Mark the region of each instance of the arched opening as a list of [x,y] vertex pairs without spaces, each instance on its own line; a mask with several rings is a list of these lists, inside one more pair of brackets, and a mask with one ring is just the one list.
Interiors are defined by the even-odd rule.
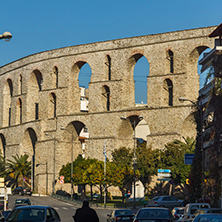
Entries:
[[31,188],[35,190],[37,190],[35,186],[35,182],[36,178],[35,171],[36,153],[36,144],[38,140],[37,141],[37,136],[33,128],[27,128],[22,138],[20,146],[20,155],[22,155],[27,154],[29,157],[29,162],[30,160],[32,164],[31,171],[31,179],[30,177],[31,184]]
[[17,100],[16,109],[16,124],[21,124],[22,122],[22,101],[20,98]]
[[43,80],[41,72],[38,70],[34,70],[34,72],[33,72],[35,76],[39,89],[40,92],[42,89]]
[[13,94],[13,87],[12,80],[11,79],[7,79],[8,86],[9,86],[10,95],[12,98]]
[[88,63],[84,62],[85,61],[81,61],[77,63],[76,63],[74,67],[74,72],[78,74],[78,79],[80,91],[80,111],[83,112],[87,112],[88,110],[88,90],[89,84],[91,80],[91,76],[92,74],[91,69]]
[[12,81],[11,79],[7,79],[7,80],[4,86],[3,95],[3,124],[4,128],[6,126],[10,126],[11,124],[11,105],[13,93],[13,86]]
[[31,74],[28,82],[27,97],[27,107],[26,105],[27,113],[27,121],[38,120],[40,116],[39,109],[39,93],[42,89],[42,86],[43,80],[41,72],[38,70],[34,70]]
[[167,61],[167,72],[174,73],[174,53],[170,50],[168,50],[167,53],[166,57]]
[[169,79],[165,79],[163,83],[163,94],[162,98],[163,98],[164,105],[173,106],[173,84],[171,80]]
[[201,88],[205,85],[206,81],[209,71],[200,75],[201,71],[201,66],[199,66],[198,62],[203,56],[203,54],[209,52],[211,49],[207,46],[200,46],[196,48],[191,52],[189,59],[189,69],[190,73],[194,74],[195,73],[199,74],[199,88]]
[[55,81],[55,85],[57,89],[58,87],[58,74],[59,72],[57,66],[54,66],[53,69],[54,78],[52,79]]
[[4,159],[6,159],[5,151],[6,145],[6,140],[3,134],[0,134],[0,149],[2,156],[3,154]]
[[89,84],[91,80],[91,74],[92,76],[91,69],[88,63],[84,62],[79,62],[78,65],[80,70],[79,72],[78,79],[79,83],[79,87],[82,87],[86,89],[89,87]]
[[134,74],[134,79],[135,103],[140,104],[147,104],[147,79],[149,75],[149,63],[145,56],[144,56],[141,54],[137,54],[133,56],[134,61],[135,59]]
[[102,104],[103,110],[110,111],[110,90],[108,86],[104,85],[102,88]]
[[186,138],[187,137],[191,137],[195,138],[196,136],[197,131],[196,128],[196,123],[194,113],[192,113],[188,116],[187,117],[182,124],[181,129],[180,135]]
[[[87,126],[83,123],[79,121],[74,121],[70,123],[64,128],[63,139],[65,141],[66,141],[67,146],[64,150],[66,156],[71,156],[71,158],[76,159],[78,155],[82,155],[84,158],[85,154],[86,146],[86,141],[89,137],[89,132]],[[69,162],[72,161],[68,159],[67,161]]]
[[111,80],[111,58],[108,54],[106,57],[106,61],[105,64],[107,67],[108,80]]
[[49,101],[48,105],[49,103],[48,110],[48,117],[51,118],[55,118],[56,116],[56,104],[57,106],[56,101],[56,97],[55,93],[51,93],[49,96]]
[[199,76],[200,89],[202,88],[211,81],[212,81],[214,77],[213,74],[210,69],[206,69],[206,70],[202,72],[202,65],[199,65],[199,61],[203,58],[204,54],[209,53],[211,50],[211,48],[206,48],[200,55],[198,59],[197,66],[197,68]]
[[[119,129],[119,133],[120,138],[124,138],[123,142],[123,146],[126,147],[135,147],[133,146],[137,144],[138,139],[140,142],[141,140],[146,141],[147,141],[147,137],[150,133],[150,130],[148,125],[141,115],[140,116],[136,115],[132,115],[125,118],[126,117],[121,117],[121,124]],[[135,137],[135,141],[134,140]]]
[[21,95],[22,95],[22,75],[19,76],[18,88]]

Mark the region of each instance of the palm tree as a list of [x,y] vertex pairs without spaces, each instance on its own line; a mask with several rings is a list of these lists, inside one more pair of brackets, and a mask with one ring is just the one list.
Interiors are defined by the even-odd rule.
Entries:
[[8,180],[10,180],[9,184],[12,185],[12,189],[13,188],[18,185],[19,181],[21,178],[22,176],[22,179],[26,177],[28,177],[29,178],[31,174],[31,163],[32,162],[28,161],[29,156],[27,154],[19,156],[17,153],[16,156],[12,156],[13,160],[8,160],[8,162],[6,164],[6,170],[8,178]]
[[2,155],[1,150],[0,152],[0,177],[4,177],[5,171],[5,161],[3,156]]

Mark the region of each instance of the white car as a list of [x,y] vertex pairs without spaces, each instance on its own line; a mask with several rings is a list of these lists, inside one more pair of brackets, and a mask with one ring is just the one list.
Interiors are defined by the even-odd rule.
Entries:
[[162,207],[171,208],[177,207],[181,206],[181,205],[183,201],[184,200],[180,200],[173,196],[166,195],[164,196],[158,196],[154,197],[150,202],[149,200],[148,206]]

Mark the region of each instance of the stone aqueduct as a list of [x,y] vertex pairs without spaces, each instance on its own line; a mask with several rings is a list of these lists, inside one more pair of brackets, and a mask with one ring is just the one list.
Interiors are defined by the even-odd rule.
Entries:
[[[54,164],[54,158],[56,177],[63,164],[70,162],[71,147],[73,146],[74,159],[83,152],[82,147],[84,141],[84,156],[103,159],[103,145],[106,141],[107,156],[111,157],[111,150],[122,146],[133,147],[133,129],[129,122],[119,119],[122,115],[138,123],[138,116],[142,115],[148,127],[147,142],[154,148],[163,148],[165,143],[183,136],[195,136],[195,126],[192,120],[192,105],[188,102],[180,102],[178,97],[184,97],[194,101],[198,98],[199,76],[197,72],[197,63],[199,55],[206,49],[214,47],[214,40],[207,37],[216,27],[206,27],[197,29],[187,30],[129,38],[100,42],[57,49],[34,54],[8,64],[0,68],[0,88],[2,96],[0,102],[0,148],[6,159],[10,159],[14,155],[28,153],[30,157],[33,156],[34,176],[34,187],[37,192],[45,193],[46,176],[44,166],[35,167],[37,163],[48,163],[49,192],[52,188]],[[147,104],[135,106],[133,70],[136,63],[142,56],[146,57],[150,65],[149,75],[147,79],[147,91],[148,99]],[[78,75],[81,68],[85,63],[89,63],[92,73],[87,95],[89,103],[87,112],[80,112],[80,90],[78,82]],[[81,140],[80,131],[86,126],[90,136]],[[70,131],[73,132],[73,143],[71,137]],[[61,130],[61,126],[65,127],[68,130]]]

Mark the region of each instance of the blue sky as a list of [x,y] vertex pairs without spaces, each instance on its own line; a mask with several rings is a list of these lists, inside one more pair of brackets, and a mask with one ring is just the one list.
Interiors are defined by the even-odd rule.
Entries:
[[10,31],[13,36],[12,40],[9,42],[0,41],[0,67],[13,61],[32,54],[47,50],[69,46],[107,40],[167,32],[179,30],[218,25],[222,22],[222,15],[221,11],[222,5],[222,0],[216,0],[212,1],[206,0],[138,0],[115,0],[109,1],[93,0],[95,1],[87,0],[78,1],[72,0],[40,0],[36,1],[32,0],[10,0],[4,1],[2,0],[0,10],[1,20],[0,31],[1,35],[5,31]]

